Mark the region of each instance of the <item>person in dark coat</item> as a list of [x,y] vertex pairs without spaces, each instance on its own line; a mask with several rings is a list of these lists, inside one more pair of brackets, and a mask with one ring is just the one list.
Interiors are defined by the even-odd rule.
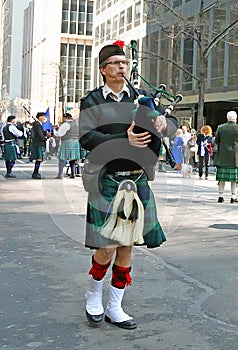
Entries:
[[208,125],[203,125],[200,132],[197,137],[196,141],[198,146],[199,167],[199,178],[202,179],[203,173],[203,167],[205,164],[205,178],[207,181],[208,177],[208,169],[210,161],[210,157],[212,154],[212,141],[213,143],[212,134],[212,128]]
[[215,160],[215,164],[217,168],[216,178],[219,182],[218,183],[219,195],[218,200],[219,204],[224,202],[224,198],[223,194],[226,181],[231,183],[231,196],[230,203],[238,203],[236,192],[236,188],[238,181],[238,125],[236,124],[237,120],[237,113],[234,111],[229,111],[227,114],[227,123],[218,126],[215,137],[215,143],[217,144],[218,148]]
[[17,138],[22,136],[23,132],[19,130],[16,126],[16,117],[12,115],[7,117],[7,125],[3,127],[2,132],[2,138],[4,142],[4,158],[6,166],[7,171],[5,175],[6,178],[13,178],[17,177],[12,173],[13,166],[14,167],[17,156],[19,153],[16,143]]
[[36,119],[32,125],[31,134],[32,141],[31,146],[31,153],[32,151],[31,159],[36,161],[35,162],[34,170],[32,174],[32,179],[41,179],[41,175],[39,172],[40,166],[42,162],[45,157],[46,147],[46,139],[50,137],[50,133],[48,131],[44,131],[41,125],[45,122],[46,118],[46,114],[43,112],[38,112],[36,116],[37,121]]
[[[86,316],[90,324],[94,326],[100,325],[105,315],[105,321],[124,329],[136,329],[136,321],[124,311],[121,305],[126,287],[131,284],[131,262],[132,246],[136,244],[143,244],[150,248],[160,246],[166,239],[157,217],[154,197],[149,185],[145,170],[146,166],[156,165],[159,154],[161,142],[157,131],[170,132],[173,136],[177,128],[177,121],[173,118],[166,119],[162,114],[154,123],[150,121],[151,130],[135,133],[137,120],[133,121],[135,114],[135,103],[136,95],[132,88],[126,84],[123,77],[127,72],[127,63],[123,49],[119,44],[103,46],[99,54],[99,69],[104,81],[104,85],[90,92],[86,97],[81,100],[81,108],[79,121],[80,143],[85,150],[90,151],[85,161],[83,177],[86,171],[86,164],[99,164],[102,168],[99,177],[99,182],[93,184],[88,196],[86,235],[85,246],[97,250],[92,257],[92,266],[89,272],[91,276],[90,285],[86,293]],[[104,316],[104,309],[102,301],[102,291],[105,274],[112,263],[112,276],[109,288],[109,297]],[[153,148],[157,150],[157,155],[150,148],[153,131],[155,135]],[[99,186],[98,191],[92,189],[95,185]]]

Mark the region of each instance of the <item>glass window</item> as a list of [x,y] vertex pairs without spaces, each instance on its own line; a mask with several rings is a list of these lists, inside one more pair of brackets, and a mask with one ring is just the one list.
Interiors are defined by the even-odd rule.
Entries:
[[106,37],[107,40],[110,39],[111,29],[111,19],[107,20]]
[[68,20],[68,16],[69,12],[67,11],[63,11],[62,14],[62,20]]
[[68,11],[69,9],[69,0],[63,0],[63,5],[62,9]]
[[67,56],[67,44],[61,44],[61,56]]
[[132,25],[132,6],[127,9],[126,24],[127,25],[126,28],[127,30],[131,29]]
[[77,11],[77,0],[71,0],[71,11]]
[[105,32],[105,23],[102,23],[101,26],[101,36],[100,34],[101,38],[101,42],[102,41],[104,40]]
[[84,29],[85,23],[83,22],[84,23],[80,22],[78,24],[78,33],[79,35],[83,35],[84,33]]
[[92,23],[87,23],[86,28],[86,35],[92,35],[93,30],[93,26]]
[[135,23],[134,22],[135,26],[136,26],[140,24],[140,19],[141,9],[141,5],[140,1],[135,3],[135,8],[134,21]]
[[79,12],[85,12],[85,0],[80,0],[79,3]]
[[119,31],[120,35],[124,30],[125,18],[125,11],[123,11],[120,13],[119,27]]
[[[238,53],[238,47],[235,45],[232,44],[228,46],[229,54],[229,59],[228,78],[228,85],[232,86],[233,85],[237,85],[238,77],[238,59],[237,61]],[[229,42],[234,43],[237,41],[238,34],[238,30],[236,29],[234,29],[234,30],[230,32]]]
[[76,22],[71,22],[70,25],[70,32],[68,33],[72,34],[76,34]]
[[71,11],[70,14],[70,21],[77,21],[77,12],[75,12]]
[[68,33],[68,21],[62,21],[61,33]]
[[118,15],[117,15],[113,17],[113,25],[112,32],[112,36],[115,37],[117,36],[118,19]]
[[76,50],[75,44],[69,44],[69,56],[71,57],[75,57],[75,48]]
[[87,13],[89,13],[93,14],[93,1],[88,1],[87,4]]
[[182,0],[174,0],[173,2],[173,6],[176,7],[183,5],[182,4]]

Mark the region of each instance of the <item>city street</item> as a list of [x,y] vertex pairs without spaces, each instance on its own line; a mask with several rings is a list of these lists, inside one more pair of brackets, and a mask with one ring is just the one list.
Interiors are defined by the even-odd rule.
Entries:
[[[208,180],[199,180],[198,173],[184,180],[176,171],[166,167],[167,172],[157,172],[155,181],[151,184],[156,198],[159,219],[167,237],[167,242],[159,248],[149,250],[144,247],[134,247],[132,274],[132,286],[127,289],[123,304],[124,309],[135,318],[138,326],[136,330],[123,330],[104,322],[100,328],[89,327],[85,315],[84,295],[87,284],[92,252],[84,247],[85,216],[87,195],[83,188],[81,177],[71,180],[68,176],[61,180],[53,179],[57,174],[57,158],[47,160],[42,166],[41,173],[44,178],[40,180],[32,180],[31,176],[34,165],[25,159],[17,161],[13,171],[17,179],[5,179],[4,160],[0,161],[0,350],[92,350],[100,348],[107,350],[238,350],[238,204],[230,204],[230,184],[225,184],[225,203],[217,203],[218,194],[214,171],[209,174]],[[109,277],[108,273],[104,287],[104,303],[107,303]]]

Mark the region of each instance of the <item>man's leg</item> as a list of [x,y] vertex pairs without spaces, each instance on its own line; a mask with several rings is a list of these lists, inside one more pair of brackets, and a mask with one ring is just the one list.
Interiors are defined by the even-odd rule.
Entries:
[[63,171],[65,164],[65,160],[61,159],[59,159],[58,168],[58,174],[56,178],[57,179],[62,179],[63,177]]
[[104,309],[102,303],[102,292],[104,277],[109,267],[116,248],[99,248],[96,252],[92,258],[92,267],[89,272],[91,276],[89,288],[85,295],[86,301],[86,315],[88,320],[91,325],[96,326],[100,325],[102,323],[104,314]]
[[118,247],[116,257],[112,270],[112,278],[111,283],[109,287],[109,299],[105,313],[105,321],[116,325],[121,328],[128,329],[132,329],[136,328],[136,324],[132,317],[124,312],[121,305],[125,290],[126,286],[131,284],[131,278],[130,274],[131,268],[131,257],[132,247]]
[[219,195],[218,200],[219,203],[223,203],[224,201],[223,193],[224,191],[225,185],[225,181],[219,181],[218,186]]
[[70,178],[75,178],[75,169],[76,165],[75,164],[75,160],[70,160],[69,163],[70,164],[71,172]]
[[237,197],[236,194],[236,182],[231,182],[231,198],[230,203],[238,203]]
[[40,179],[41,177],[41,175],[39,173],[40,166],[42,161],[42,159],[36,159],[35,164],[34,170],[32,176],[33,179]]

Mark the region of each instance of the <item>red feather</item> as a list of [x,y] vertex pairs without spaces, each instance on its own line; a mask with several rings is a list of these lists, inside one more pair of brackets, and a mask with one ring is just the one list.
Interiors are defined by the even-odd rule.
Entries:
[[114,42],[113,45],[117,45],[121,47],[122,50],[125,44],[124,41],[118,40]]

